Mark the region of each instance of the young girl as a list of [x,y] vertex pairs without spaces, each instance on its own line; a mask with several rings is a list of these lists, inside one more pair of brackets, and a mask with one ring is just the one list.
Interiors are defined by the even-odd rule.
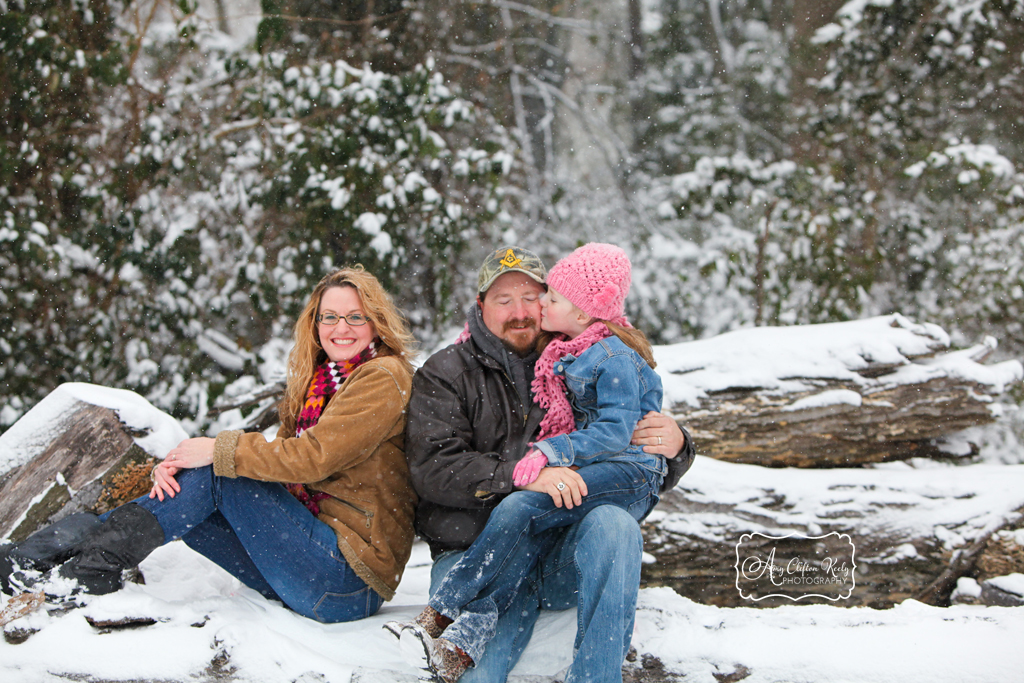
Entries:
[[546,492],[516,491],[495,508],[481,534],[448,573],[424,610],[412,624],[390,623],[385,627],[400,638],[404,658],[437,680],[452,683],[479,659],[517,589],[557,538],[546,531],[577,522],[598,505],[612,504],[623,508],[639,521],[652,510],[667,467],[664,458],[630,445],[631,435],[641,415],[661,409],[662,387],[654,368],[650,345],[642,333],[628,326],[622,306],[630,284],[630,262],[621,248],[606,244],[587,244],[556,264],[547,277],[548,291],[543,300],[541,328],[556,334],[538,359],[533,387],[535,400],[547,410],[538,440],[514,470],[514,485],[521,487],[534,482],[544,466],[576,467],[586,486],[581,504],[572,507],[557,505]]

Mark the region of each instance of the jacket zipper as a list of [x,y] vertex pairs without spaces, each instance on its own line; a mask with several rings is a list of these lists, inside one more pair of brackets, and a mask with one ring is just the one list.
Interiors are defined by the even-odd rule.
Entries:
[[373,512],[361,508],[345,500],[338,498],[334,499],[351,509],[363,515],[366,519],[366,528],[371,529],[371,521],[374,514]]
[[[502,370],[503,375],[512,387],[513,391],[518,399],[518,392],[515,388],[515,384],[506,372]],[[520,399],[520,406],[523,417],[524,427],[528,421],[528,412]]]

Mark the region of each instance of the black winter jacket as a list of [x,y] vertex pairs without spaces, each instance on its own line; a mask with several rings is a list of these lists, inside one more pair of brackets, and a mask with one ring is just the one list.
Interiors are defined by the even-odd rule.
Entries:
[[[493,508],[513,489],[511,472],[537,434],[544,411],[532,401],[524,405],[523,378],[517,371],[516,359],[482,323],[476,305],[470,315],[471,339],[448,347],[430,357],[414,375],[407,421],[406,455],[419,501],[415,518],[416,531],[428,541],[433,557],[447,550],[465,550],[482,531]],[[692,463],[695,455],[691,437],[685,433],[685,445],[677,457],[668,460],[669,471],[661,491],[672,489]],[[527,386],[532,377],[533,358],[527,359]]]

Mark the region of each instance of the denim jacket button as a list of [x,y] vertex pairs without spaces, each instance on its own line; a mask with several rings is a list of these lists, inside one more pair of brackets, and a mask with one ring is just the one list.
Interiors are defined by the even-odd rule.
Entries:
[[560,363],[557,367],[557,371],[562,372],[564,371],[564,366],[561,364]]

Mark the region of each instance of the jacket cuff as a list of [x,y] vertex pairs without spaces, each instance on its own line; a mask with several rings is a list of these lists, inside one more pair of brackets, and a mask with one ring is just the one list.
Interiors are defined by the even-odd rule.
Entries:
[[499,462],[494,470],[489,484],[481,484],[489,488],[485,490],[479,490],[475,493],[475,497],[479,500],[488,500],[496,494],[505,494],[513,491],[512,476],[516,462]]
[[664,494],[673,489],[692,465],[695,459],[695,448],[692,437],[686,429],[681,427],[684,438],[684,443],[682,448],[675,458],[667,458],[668,471],[663,481],[660,493]]
[[216,438],[214,448],[213,470],[215,475],[232,478],[236,478],[235,454],[240,436],[245,432],[239,430],[221,431]]
[[[539,442],[535,443],[534,447],[541,451],[548,459],[548,465],[558,467],[568,467],[572,465],[574,460],[572,453],[571,442],[563,436],[559,436]],[[560,438],[563,442],[569,455],[562,455],[556,446],[561,445]]]

